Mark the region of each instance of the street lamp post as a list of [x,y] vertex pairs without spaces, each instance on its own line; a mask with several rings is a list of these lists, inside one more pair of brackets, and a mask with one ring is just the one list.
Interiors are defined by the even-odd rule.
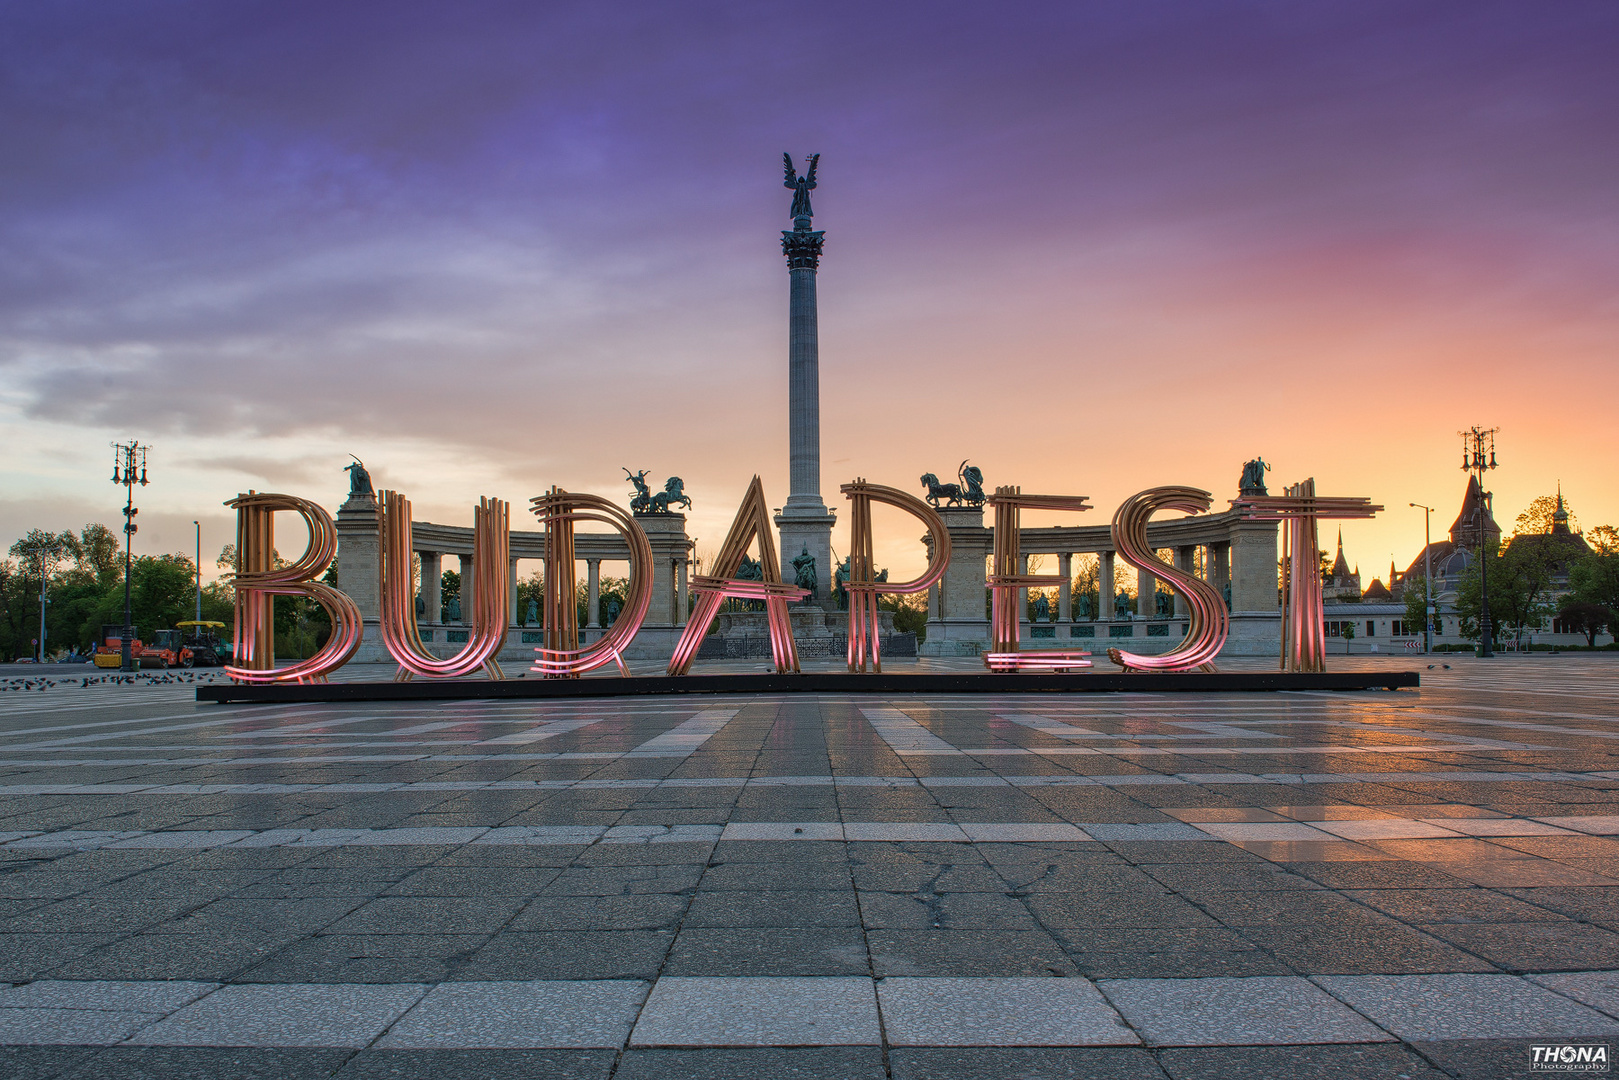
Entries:
[[123,511],[125,517],[126,559],[124,621],[121,631],[121,671],[133,672],[135,668],[132,652],[134,629],[132,623],[131,590],[132,558],[132,538],[137,529],[134,519],[139,510],[133,506],[133,486],[138,484],[144,487],[148,482],[146,474],[146,460],[148,448],[136,441],[125,444],[113,444],[115,451],[115,463],[112,482],[126,487],[126,505]]
[[1463,439],[1463,468],[1477,479],[1480,493],[1480,505],[1478,509],[1478,553],[1480,569],[1480,617],[1479,621],[1480,647],[1479,656],[1485,658],[1493,657],[1491,622],[1488,601],[1487,578],[1487,545],[1490,495],[1483,490],[1482,478],[1485,472],[1497,468],[1494,449],[1494,437],[1499,428],[1481,429],[1476,426],[1459,433]]
[[46,647],[46,612],[49,601],[48,594],[49,554],[43,544],[40,553],[40,620],[35,659],[36,663],[43,663]]
[[[202,611],[201,598],[201,557],[200,534],[200,522],[195,519],[193,523],[196,530],[196,607],[195,620],[200,624]],[[201,626],[194,628],[194,633],[201,634]]]
[[1427,507],[1419,502],[1413,502],[1413,507],[1419,507],[1422,513],[1421,518],[1421,586],[1423,593],[1425,618],[1421,630],[1421,649],[1424,657],[1433,652],[1433,554],[1429,551],[1433,545],[1433,535],[1428,527],[1433,519],[1433,507]]

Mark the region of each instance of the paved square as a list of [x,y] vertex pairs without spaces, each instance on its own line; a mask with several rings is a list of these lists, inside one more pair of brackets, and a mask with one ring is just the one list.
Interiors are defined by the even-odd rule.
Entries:
[[77,1077],[161,1075],[622,1077],[778,1075],[799,1077],[1180,1076],[1527,1076],[1532,1041],[1619,1040],[1619,672],[1610,657],[1502,657],[1427,671],[1420,692],[863,697],[858,695],[266,706],[201,706],[180,686],[59,686],[0,696],[0,1072]]

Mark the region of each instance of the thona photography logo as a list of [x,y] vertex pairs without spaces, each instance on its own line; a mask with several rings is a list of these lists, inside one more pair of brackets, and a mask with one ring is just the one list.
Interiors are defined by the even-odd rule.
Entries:
[[1609,1047],[1605,1044],[1538,1044],[1530,1046],[1531,1068],[1535,1070],[1566,1073],[1609,1073]]

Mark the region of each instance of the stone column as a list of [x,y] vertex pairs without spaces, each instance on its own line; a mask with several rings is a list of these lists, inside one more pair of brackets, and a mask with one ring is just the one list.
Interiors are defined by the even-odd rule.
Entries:
[[983,508],[959,507],[938,510],[951,538],[952,558],[938,586],[928,625],[927,638],[918,649],[922,656],[978,656],[989,643],[989,622],[986,612],[986,560],[992,549],[992,530],[985,528]]
[[1095,617],[1100,621],[1110,620],[1115,617],[1114,603],[1116,590],[1114,585],[1115,569],[1115,553],[1109,549],[1098,553],[1098,610]]
[[[1017,590],[1018,614],[1018,621],[1021,626],[1026,626],[1030,623],[1029,602],[1029,588],[1021,588]],[[1018,573],[1023,576],[1028,574],[1028,555],[1019,555]],[[1021,632],[1019,640],[1027,640],[1028,636],[1026,632]]]
[[1224,584],[1230,580],[1230,566],[1231,546],[1228,541],[1209,545],[1206,566],[1209,583],[1214,586],[1217,592],[1222,592]]
[[1072,560],[1072,554],[1067,552],[1058,554],[1058,567],[1062,580],[1059,587],[1058,610],[1058,621],[1065,624],[1071,622]]
[[429,624],[440,623],[442,614],[442,555],[437,552],[424,552],[420,552],[422,572],[422,595],[424,603],[423,621]]
[[789,415],[788,419],[790,482],[789,494],[775,520],[779,532],[781,561],[785,567],[805,549],[814,557],[817,574],[817,590],[808,603],[824,607],[829,597],[832,574],[830,536],[835,520],[821,498],[820,473],[817,273],[825,233],[812,230],[809,215],[794,218],[794,230],[782,232],[782,247],[788,263],[790,279],[789,346]]
[[587,559],[586,628],[597,628],[601,627],[599,598],[600,586],[600,559]]
[[683,626],[687,623],[689,613],[688,590],[688,575],[690,560],[689,555],[678,563],[676,579],[677,583],[676,612],[675,623],[679,626]]
[[[1190,576],[1195,576],[1195,546],[1181,546],[1176,548],[1175,561],[1175,567]],[[1174,603],[1174,613],[1177,618],[1189,618],[1190,610],[1185,596],[1182,591],[1176,589]]]
[[1231,614],[1231,632],[1226,651],[1236,655],[1279,655],[1280,639],[1280,609],[1278,591],[1277,549],[1278,531],[1276,523],[1239,521],[1231,524],[1227,564],[1232,593]]
[[354,658],[358,662],[387,660],[388,655],[381,639],[380,622],[380,539],[378,531],[378,507],[374,494],[350,494],[337,514],[338,551],[337,556],[339,588],[350,597],[359,609],[362,619],[362,643]]
[[1156,578],[1149,571],[1138,569],[1137,602],[1136,617],[1144,619],[1155,617],[1155,602],[1154,595],[1156,584]]
[[471,553],[458,555],[459,563],[460,585],[459,602],[461,610],[461,625],[469,625],[472,618],[472,602],[474,574],[474,557]]
[[519,602],[517,588],[517,558],[509,558],[508,577],[509,625],[516,625],[518,621]]

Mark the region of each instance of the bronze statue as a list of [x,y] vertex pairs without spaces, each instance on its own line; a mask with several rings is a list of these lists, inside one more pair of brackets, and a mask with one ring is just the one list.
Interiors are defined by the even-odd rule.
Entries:
[[532,598],[527,602],[525,622],[528,625],[537,625],[539,622],[539,617],[537,600]]
[[920,482],[927,492],[925,499],[930,505],[938,509],[941,499],[946,500],[949,506],[958,506],[962,504],[963,496],[962,488],[957,484],[941,484],[935,474],[925,473],[920,477]]
[[803,218],[806,230],[813,213],[809,192],[817,186],[815,176],[820,154],[810,155],[807,159],[807,170],[802,178],[797,174],[791,155],[784,152],[784,161],[785,173],[784,186],[795,191],[790,212],[797,228],[799,218]]
[[352,464],[345,466],[345,471],[349,472],[351,485],[350,496],[373,496],[374,492],[371,479],[367,470],[362,461],[351,454],[354,459]]
[[813,600],[818,589],[818,580],[815,557],[809,553],[806,546],[802,550],[800,555],[793,558],[792,563],[795,569],[795,584],[799,588],[808,590],[810,595],[804,598],[804,602],[808,603]]
[[[764,581],[764,572],[762,562],[744,554],[734,576],[735,580],[754,581]],[[764,611],[764,600],[739,600],[743,611]]]
[[648,470],[641,470],[637,473],[631,474],[628,469],[624,468],[630,483],[635,487],[637,493],[630,499],[630,508],[632,513],[646,513],[651,506],[651,494],[645,479],[648,474]]
[[963,501],[970,507],[980,507],[984,505],[986,496],[983,487],[983,474],[976,466],[970,465],[965,459],[957,472]]
[[1034,606],[1033,622],[1043,622],[1052,621],[1050,603],[1045,593],[1041,592],[1037,596]]
[[1259,457],[1244,463],[1242,476],[1239,482],[1239,494],[1243,496],[1264,496],[1268,495],[1264,474],[1272,467]]
[[1116,594],[1114,605],[1116,618],[1125,619],[1130,616],[1130,599],[1128,595],[1125,591],[1121,590]]
[[1156,590],[1154,594],[1154,602],[1155,614],[1162,617],[1170,617],[1173,613],[1172,594],[1161,590]]
[[1093,617],[1091,597],[1089,593],[1083,593],[1078,600],[1079,618],[1085,620],[1089,620]]
[[671,504],[678,504],[689,509],[692,505],[691,500],[683,493],[683,479],[675,475],[667,480],[664,490],[651,496],[649,513],[660,514],[672,513],[670,509]]
[[846,557],[835,569],[833,577],[833,594],[839,611],[847,610],[848,602],[848,597],[845,585],[850,573],[850,558]]

